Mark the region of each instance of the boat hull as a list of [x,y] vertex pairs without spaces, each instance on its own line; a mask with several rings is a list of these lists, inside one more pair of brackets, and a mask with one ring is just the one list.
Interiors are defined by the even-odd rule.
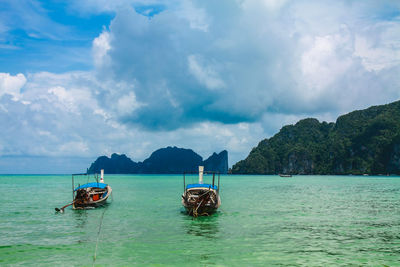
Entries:
[[195,217],[200,216],[204,216],[210,215],[216,212],[220,205],[221,201],[217,190],[201,188],[191,188],[186,190],[182,196],[182,204],[188,214]]

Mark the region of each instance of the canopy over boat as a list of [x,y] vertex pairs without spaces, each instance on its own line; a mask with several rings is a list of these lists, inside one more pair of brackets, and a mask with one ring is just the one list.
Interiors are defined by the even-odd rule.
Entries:
[[198,184],[188,184],[186,188],[186,189],[197,188],[207,188],[216,190],[219,188],[215,185],[207,184],[202,184],[196,183]]
[[88,183],[80,186],[74,189],[76,190],[73,191],[76,191],[80,189],[88,188],[93,187],[103,189],[107,187],[107,184],[103,183],[91,182],[93,183]]

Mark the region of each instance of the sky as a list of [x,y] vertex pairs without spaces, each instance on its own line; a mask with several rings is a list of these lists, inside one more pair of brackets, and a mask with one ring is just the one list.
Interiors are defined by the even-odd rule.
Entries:
[[191,148],[205,159],[213,153],[228,149],[230,166],[245,157],[262,139],[272,137],[283,126],[311,116],[322,121],[334,122],[338,116],[354,110],[392,102],[400,99],[400,1],[253,0],[186,1],[172,0],[72,0],[68,1],[0,0],[0,159],[0,173],[73,173],[85,171],[98,156],[121,152],[136,161],[143,161],[156,149],[169,146]]

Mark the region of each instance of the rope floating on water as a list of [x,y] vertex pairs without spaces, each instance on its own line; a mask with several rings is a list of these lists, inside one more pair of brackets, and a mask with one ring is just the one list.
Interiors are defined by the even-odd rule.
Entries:
[[100,234],[103,220],[105,212],[107,208],[105,206],[100,220],[99,229],[97,235],[96,245],[93,259],[93,266],[95,266],[95,264],[97,252],[98,245],[99,239]]
[[[108,207],[104,207],[104,209],[100,220],[99,229],[97,235],[96,245],[93,259],[93,267],[95,264],[97,253],[97,251],[99,239],[100,234],[103,220],[105,212],[107,208]],[[113,201],[113,195],[111,191],[112,203]]]

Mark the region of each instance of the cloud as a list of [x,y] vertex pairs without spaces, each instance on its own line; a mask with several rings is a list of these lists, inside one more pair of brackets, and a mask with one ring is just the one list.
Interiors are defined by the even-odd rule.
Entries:
[[98,37],[93,40],[92,48],[94,63],[98,68],[101,68],[101,66],[105,65],[107,60],[107,54],[110,49],[111,49],[110,42],[110,35],[108,31],[107,30],[103,30],[103,31]]
[[7,160],[28,157],[27,162],[32,158],[45,160],[49,157],[70,158],[75,156],[86,159],[88,163],[100,155],[109,155],[114,152],[127,154],[135,160],[140,161],[148,157],[151,152],[159,148],[174,145],[193,149],[204,157],[208,157],[213,152],[218,152],[228,148],[232,162],[240,159],[242,150],[256,143],[264,135],[260,125],[243,123],[238,125],[226,125],[219,123],[203,122],[189,128],[183,128],[173,131],[148,131],[126,125],[118,121],[115,114],[123,116],[124,112],[133,112],[142,106],[135,101],[135,96],[131,94],[118,99],[114,110],[110,110],[99,102],[95,94],[105,90],[113,91],[116,87],[100,83],[92,73],[86,72],[72,72],[60,74],[41,72],[25,76],[21,74],[13,75],[0,72],[0,76],[12,81],[22,79],[24,83],[8,83],[7,92],[14,88],[18,95],[18,99],[13,99],[13,95],[7,94],[0,95],[0,125],[2,125],[2,137],[0,141],[0,156]]
[[[181,2],[177,1],[167,4],[164,10],[150,19],[136,12],[130,3],[123,8],[115,9],[116,15],[109,27],[95,40],[93,48],[97,69],[100,79],[110,82],[123,83],[130,87],[117,92],[104,92],[99,95],[109,108],[117,104],[113,99],[132,93],[141,105],[130,112],[121,113],[120,121],[152,130],[172,130],[202,122],[238,123],[260,121],[264,115],[273,112],[292,114],[298,113],[316,116],[328,112],[337,114],[377,103],[369,97],[361,99],[348,92],[356,92],[368,95],[379,93],[378,102],[383,103],[397,99],[400,95],[392,89],[398,85],[394,70],[399,64],[397,57],[398,51],[396,35],[400,22],[396,20],[377,22],[366,17],[373,12],[385,12],[381,10],[373,11],[376,5],[342,2],[328,3],[297,1],[266,1],[262,4],[257,1],[233,1],[207,2],[199,1]],[[388,71],[386,76],[376,75],[370,69]],[[338,95],[347,98],[344,102],[336,100]],[[380,81],[373,84],[367,82],[374,79]],[[372,49],[374,39],[377,47]],[[367,36],[372,40],[364,41]]]
[[[209,34],[204,27],[193,27],[193,22],[183,15],[177,16],[176,12],[184,12],[188,9],[167,10],[155,16],[150,20],[136,13],[132,7],[118,13],[110,26],[109,34],[109,49],[106,56],[110,59],[107,64],[103,64],[98,70],[102,79],[108,79],[116,81],[123,81],[131,86],[139,102],[146,104],[132,114],[131,118],[124,117],[125,121],[143,126],[148,129],[173,129],[203,121],[214,121],[226,123],[234,123],[240,121],[252,121],[257,113],[252,110],[254,106],[248,102],[248,107],[234,103],[238,94],[243,95],[243,100],[251,102],[245,90],[261,93],[260,88],[244,88],[263,81],[254,81],[252,76],[247,83],[245,74],[234,78],[231,71],[238,72],[244,58],[221,60],[218,52],[225,54],[227,47],[223,47],[219,41],[214,46],[211,42]],[[244,70],[251,75],[255,70]],[[103,99],[109,98],[107,92]],[[201,36],[205,37],[207,40],[201,40]],[[197,51],[202,52],[198,54],[192,53]],[[203,51],[207,46],[209,51]],[[106,105],[112,106],[113,102]]]
[[211,66],[205,66],[200,63],[201,60],[202,59],[195,55],[189,55],[188,58],[189,72],[197,79],[199,83],[203,85],[207,88],[211,90],[220,88],[225,87],[225,85],[223,81],[219,78],[217,73],[213,67]]
[[355,43],[354,41],[355,49],[354,54],[361,58],[363,66],[369,71],[379,71],[385,68],[391,68],[400,65],[400,40],[397,38],[392,38],[400,35],[400,13],[399,16],[395,21],[387,21],[378,23],[365,28],[355,36]]
[[52,156],[71,156],[75,155],[88,156],[92,153],[89,149],[84,149],[84,142],[99,141],[98,136],[90,134],[98,125],[107,126],[102,116],[93,114],[93,109],[100,109],[91,92],[96,85],[91,78],[90,74],[77,72],[73,73],[55,74],[43,72],[29,75],[25,78],[22,74],[13,75],[2,73],[0,77],[5,77],[9,80],[18,82],[9,83],[6,92],[10,91],[14,86],[17,97],[7,93],[0,97],[0,104],[2,111],[0,109],[0,123],[3,133],[0,146],[0,155],[14,156],[19,155]]
[[20,97],[20,92],[21,88],[25,85],[26,81],[26,79],[24,75],[20,73],[15,76],[11,76],[10,74],[6,73],[0,73],[0,99],[3,95],[7,94],[11,96],[14,101],[17,101]]
[[136,110],[142,106],[142,104],[137,102],[136,99],[136,97],[133,92],[131,92],[126,95],[124,95],[118,100],[117,104],[117,108],[118,114],[124,115],[125,114],[131,114]]

